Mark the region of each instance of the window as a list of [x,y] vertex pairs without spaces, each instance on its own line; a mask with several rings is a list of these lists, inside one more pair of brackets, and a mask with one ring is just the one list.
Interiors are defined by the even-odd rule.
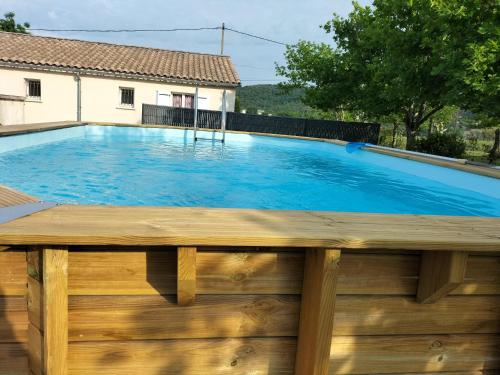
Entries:
[[172,99],[173,97],[172,103],[173,107],[178,107],[178,108],[182,107],[182,94],[173,94]]
[[27,81],[26,79],[27,91],[27,97],[32,100],[41,100],[41,84],[40,80],[36,80],[28,79]]
[[195,99],[194,95],[190,94],[189,94],[176,93],[172,95],[172,105],[173,107],[182,108],[187,108],[194,109]]
[[122,107],[126,107],[133,108],[134,106],[134,89],[132,88],[120,88],[121,99],[120,104]]
[[194,95],[185,95],[185,102],[184,106],[185,108],[189,108],[193,109],[194,107]]

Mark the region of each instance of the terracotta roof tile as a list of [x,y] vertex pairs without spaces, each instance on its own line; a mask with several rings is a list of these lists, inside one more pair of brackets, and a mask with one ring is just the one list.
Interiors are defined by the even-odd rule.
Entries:
[[240,85],[240,80],[230,57],[217,55],[165,50],[160,49],[112,44],[50,37],[45,37],[23,34],[0,32],[0,61],[66,68],[72,68],[153,76],[165,78],[202,81],[206,83]]

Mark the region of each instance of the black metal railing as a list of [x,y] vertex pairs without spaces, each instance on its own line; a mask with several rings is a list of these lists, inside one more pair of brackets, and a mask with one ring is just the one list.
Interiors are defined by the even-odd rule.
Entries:
[[[226,130],[300,136],[317,138],[336,139],[352,142],[364,142],[378,144],[380,125],[376,123],[346,122],[340,121],[319,120],[274,116],[253,115],[233,112],[227,112],[226,125]],[[142,124],[166,125],[184,127],[194,127],[194,110],[192,109],[142,104]],[[198,110],[198,127],[202,129],[220,129],[221,123],[221,111]]]

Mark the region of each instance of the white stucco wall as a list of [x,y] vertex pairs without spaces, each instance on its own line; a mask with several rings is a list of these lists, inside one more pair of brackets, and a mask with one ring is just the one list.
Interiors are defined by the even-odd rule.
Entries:
[[[41,83],[41,100],[40,102],[26,100],[24,107],[24,119],[25,123],[33,123],[57,121],[76,120],[76,83],[73,76],[68,74],[48,73],[24,70],[6,69],[0,67],[0,94],[20,96],[26,96],[26,79],[38,79]],[[10,117],[8,114],[3,116]]]
[[[157,92],[169,94],[170,102],[172,93],[189,94],[195,94],[195,86],[179,85],[175,85],[159,82],[137,81],[118,79],[110,79],[98,77],[82,77],[82,120],[92,122],[137,123],[141,123],[142,111],[142,104],[157,104]],[[207,98],[207,109],[214,110],[221,110],[223,89],[215,88],[199,87],[199,97]],[[120,87],[133,88],[135,97],[135,105],[133,109],[120,107]],[[226,90],[227,94],[227,111],[234,111],[235,94],[235,90]]]
[[[81,75],[81,111],[82,121],[89,122],[134,123],[140,123],[142,115],[142,104],[157,104],[157,91],[168,94],[171,101],[172,93],[195,94],[195,87],[187,85],[176,85],[158,82],[89,76]],[[34,71],[22,69],[0,68],[0,94],[22,96],[26,96],[26,79],[39,79],[41,83],[41,101],[37,102],[26,100],[24,107],[24,123],[34,123],[64,121],[75,121],[77,117],[77,83],[73,74]],[[204,104],[207,110],[221,110],[223,88],[199,87],[199,96],[205,98]],[[120,107],[120,87],[134,88],[135,105],[133,109]],[[227,111],[234,111],[235,95],[235,89],[227,89]],[[10,114],[4,114],[3,118],[9,118]]]
[[13,125],[20,124],[25,124],[24,115],[24,111],[25,101],[2,100],[0,96],[0,125],[5,124]]

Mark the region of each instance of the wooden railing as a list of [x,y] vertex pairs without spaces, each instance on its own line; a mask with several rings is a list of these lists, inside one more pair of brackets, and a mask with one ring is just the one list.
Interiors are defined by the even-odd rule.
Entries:
[[[0,319],[0,375],[29,372],[46,375],[139,373],[143,375],[168,374],[337,374],[432,373],[446,371],[462,375],[500,368],[500,321],[500,239],[498,218],[482,218],[223,209],[77,206],[59,206],[0,226],[0,274],[0,303],[7,307],[6,320]],[[27,348],[29,367],[23,367],[23,348]],[[21,309],[24,293],[29,301],[26,310]],[[23,265],[28,273],[28,289],[22,274]],[[23,329],[23,319],[29,319],[29,330]],[[12,333],[5,329],[13,321]]]

